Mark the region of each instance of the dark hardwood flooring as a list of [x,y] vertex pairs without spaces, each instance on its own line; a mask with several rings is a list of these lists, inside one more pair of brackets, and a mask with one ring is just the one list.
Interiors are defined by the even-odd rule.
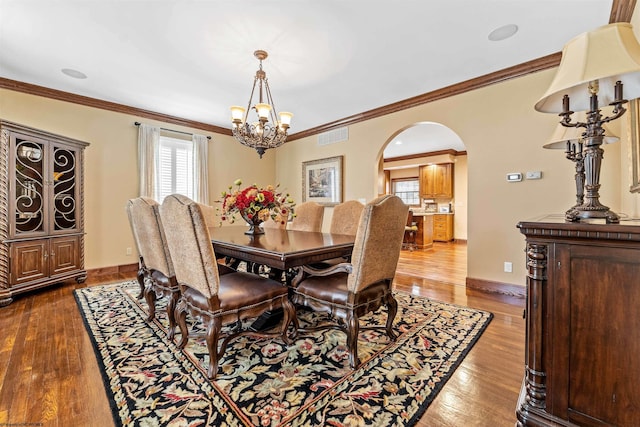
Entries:
[[[129,274],[94,277],[83,285],[69,283],[19,296],[8,306],[0,309],[0,425],[85,426],[113,426],[112,416],[95,356],[72,293],[78,287],[115,282],[133,277]],[[490,325],[433,402],[418,424],[423,427],[510,426],[515,425],[515,408],[524,369],[524,321],[522,317],[525,300],[465,289],[466,272],[466,244],[440,243],[428,251],[402,252],[395,283],[396,289],[443,301],[490,311],[495,315]]]

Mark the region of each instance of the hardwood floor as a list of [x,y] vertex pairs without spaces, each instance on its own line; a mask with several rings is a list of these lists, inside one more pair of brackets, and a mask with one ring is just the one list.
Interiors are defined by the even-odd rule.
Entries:
[[[11,304],[0,309],[0,425],[85,426],[113,426],[109,404],[95,356],[72,293],[75,288],[119,281],[133,276],[104,276],[100,279],[91,279],[86,285],[78,285],[74,282],[20,296]],[[433,402],[417,425],[422,427],[511,426],[515,425],[515,408],[524,369],[524,322],[522,318],[524,300],[465,289],[466,272],[466,245],[438,243],[433,249],[422,251],[402,251],[395,287],[399,290],[443,301],[489,311],[495,314],[492,322]]]

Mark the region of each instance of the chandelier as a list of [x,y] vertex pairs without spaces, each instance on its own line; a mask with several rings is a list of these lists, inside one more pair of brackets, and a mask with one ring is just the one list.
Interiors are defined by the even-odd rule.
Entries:
[[[256,50],[253,55],[260,61],[259,68],[256,73],[252,90],[247,107],[231,106],[232,126],[232,134],[241,144],[255,149],[261,158],[267,149],[280,147],[286,140],[287,133],[293,114],[289,112],[283,112],[277,113],[273,100],[266,75],[262,68],[262,61],[267,58],[268,54],[265,50]],[[251,122],[248,119],[250,109],[257,113],[257,121]],[[257,88],[257,103],[253,105],[253,99]],[[275,120],[277,115],[280,120]]]

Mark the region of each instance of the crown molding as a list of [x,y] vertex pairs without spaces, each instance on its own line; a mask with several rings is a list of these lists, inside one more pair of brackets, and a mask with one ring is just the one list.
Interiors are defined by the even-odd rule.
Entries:
[[187,127],[220,134],[232,135],[231,130],[221,127],[160,113],[98,99],[75,94],[45,87],[17,81],[0,77],[0,88],[11,90],[76,104],[131,115],[139,117]]
[[614,0],[612,6],[609,23],[624,22],[630,22],[636,5],[636,0]]
[[558,66],[561,58],[561,51],[547,56],[475,78],[401,101],[351,116],[310,129],[290,135],[288,141],[296,140],[332,130],[336,128],[347,126],[425,104],[505,81]]

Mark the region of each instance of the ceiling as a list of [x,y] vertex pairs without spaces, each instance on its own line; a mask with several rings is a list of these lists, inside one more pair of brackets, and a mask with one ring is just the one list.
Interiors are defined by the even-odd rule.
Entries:
[[[230,129],[229,105],[246,105],[258,63],[252,53],[259,48],[270,53],[264,64],[277,110],[294,112],[291,134],[319,126],[558,52],[568,40],[580,33],[608,23],[613,0],[301,0],[227,0],[207,1],[185,0],[0,0],[0,77]],[[425,141],[437,126],[427,125],[408,129],[400,145],[390,144],[390,157],[425,151]],[[492,41],[487,37],[494,29],[510,24],[518,26],[517,33],[504,41]],[[71,78],[60,70],[71,69],[86,74],[86,79]]]

